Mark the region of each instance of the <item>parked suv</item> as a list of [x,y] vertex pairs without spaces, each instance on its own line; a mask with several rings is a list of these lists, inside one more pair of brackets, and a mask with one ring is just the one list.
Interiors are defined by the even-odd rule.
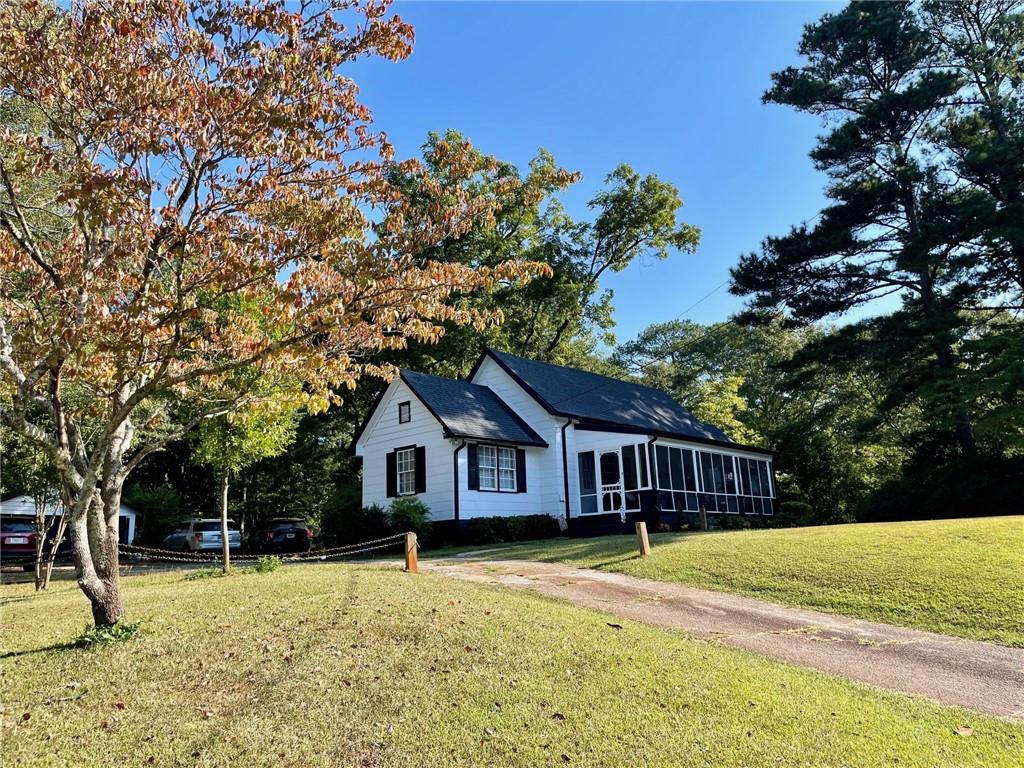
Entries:
[[257,536],[256,543],[261,551],[271,553],[308,552],[312,545],[313,533],[301,518],[276,518],[270,520]]
[[[194,552],[199,551],[220,551],[222,547],[221,520],[217,519],[192,519],[177,528],[164,538],[163,543],[165,549]],[[228,525],[229,546],[230,550],[238,550],[241,546],[241,533],[235,524],[229,520]]]

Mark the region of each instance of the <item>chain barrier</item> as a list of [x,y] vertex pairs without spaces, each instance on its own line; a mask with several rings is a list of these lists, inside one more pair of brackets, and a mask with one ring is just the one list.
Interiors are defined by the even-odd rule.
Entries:
[[[118,544],[119,553],[131,562],[145,561],[162,562],[175,562],[216,565],[222,558],[222,554],[219,550],[201,551],[178,551],[127,544]],[[320,550],[285,555],[282,559],[286,562],[301,562],[324,561],[357,555],[397,546],[403,542],[406,534],[399,533],[372,540]],[[31,555],[18,558],[4,558],[0,564],[5,565],[23,565],[36,562],[36,557]],[[261,555],[247,554],[231,555],[231,562],[250,563],[257,561]]]

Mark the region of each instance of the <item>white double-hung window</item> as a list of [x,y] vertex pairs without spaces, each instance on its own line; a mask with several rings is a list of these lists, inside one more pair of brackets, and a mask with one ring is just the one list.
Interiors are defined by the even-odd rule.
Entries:
[[482,445],[478,447],[478,464],[479,490],[498,490],[497,469],[497,448],[494,446]]
[[400,449],[396,453],[397,487],[397,491],[398,495],[410,495],[415,493],[415,448]]
[[516,476],[516,452],[514,448],[500,447],[488,445],[480,445],[477,450],[479,490],[489,491],[517,492]]
[[516,492],[516,454],[513,448],[498,447],[498,475],[499,491]]

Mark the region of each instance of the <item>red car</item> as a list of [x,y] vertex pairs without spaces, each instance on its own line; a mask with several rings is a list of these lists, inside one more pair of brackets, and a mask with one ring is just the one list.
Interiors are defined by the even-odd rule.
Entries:
[[0,522],[0,564],[21,564],[24,570],[28,571],[33,569],[38,535],[33,522],[27,519],[11,518],[2,518]]

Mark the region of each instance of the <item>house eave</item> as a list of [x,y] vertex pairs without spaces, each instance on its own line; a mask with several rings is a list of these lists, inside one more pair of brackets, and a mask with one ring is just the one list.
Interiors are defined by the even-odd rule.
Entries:
[[492,435],[484,435],[474,434],[452,431],[446,427],[444,430],[444,437],[451,439],[465,440],[470,442],[520,446],[525,447],[538,447],[545,448],[549,446],[548,442],[541,440],[521,440],[511,439],[504,437],[496,437]]
[[586,431],[599,431],[615,433],[644,435],[650,437],[676,440],[736,450],[758,453],[774,457],[778,456],[778,452],[771,449],[732,442],[668,431],[652,430],[647,428],[588,420],[581,420],[574,425],[577,430]]

